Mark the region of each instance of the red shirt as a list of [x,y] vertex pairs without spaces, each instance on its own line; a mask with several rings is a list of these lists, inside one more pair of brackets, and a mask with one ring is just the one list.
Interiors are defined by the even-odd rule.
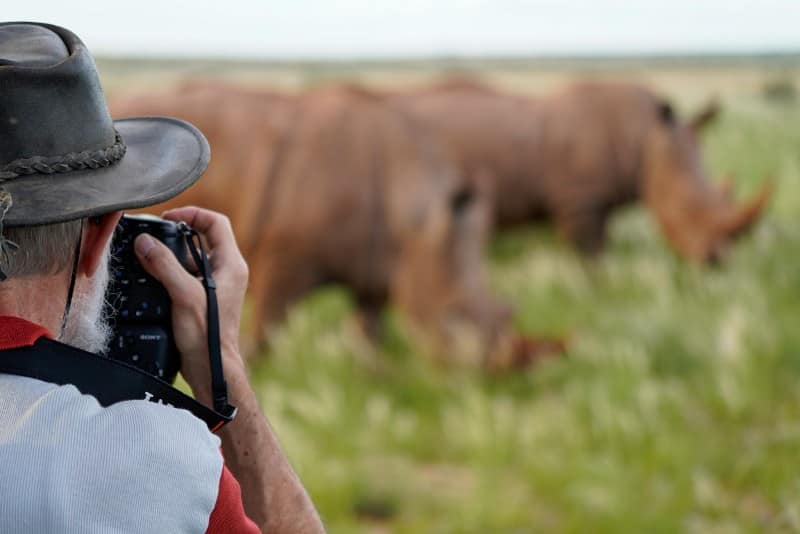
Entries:
[[[216,502],[210,515],[206,533],[239,533],[248,534],[261,532],[254,522],[247,517],[244,511],[241,495],[241,489],[237,481],[224,464],[220,476]],[[0,316],[0,350],[33,345],[37,339],[44,336],[50,338],[54,337],[46,328],[17,317],[5,316]]]

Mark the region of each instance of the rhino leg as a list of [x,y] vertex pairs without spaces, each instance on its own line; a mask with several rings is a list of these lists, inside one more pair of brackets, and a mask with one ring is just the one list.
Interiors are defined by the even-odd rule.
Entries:
[[373,297],[366,298],[358,297],[357,301],[358,309],[358,319],[363,331],[369,340],[375,343],[379,342],[383,336],[383,317],[382,313],[386,303],[386,299]]
[[568,211],[556,214],[555,219],[556,227],[563,238],[577,247],[581,253],[592,256],[599,254],[603,249],[607,239],[607,228],[608,214],[602,210],[594,209]]
[[304,258],[294,258],[282,256],[267,257],[257,268],[251,270],[251,290],[253,305],[251,328],[256,349],[260,350],[264,348],[267,342],[266,333],[268,328],[277,324],[284,320],[290,306],[299,300],[318,285],[319,279],[314,269],[308,267],[309,262]]

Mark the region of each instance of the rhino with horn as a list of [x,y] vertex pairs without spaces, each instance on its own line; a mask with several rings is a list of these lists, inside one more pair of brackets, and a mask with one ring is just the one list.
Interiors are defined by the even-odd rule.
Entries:
[[718,186],[708,178],[702,164],[698,136],[719,112],[719,102],[713,101],[692,118],[682,122],[667,102],[643,86],[622,83],[594,82],[575,84],[549,97],[535,98],[504,93],[470,80],[450,80],[438,85],[392,95],[393,103],[436,129],[468,176],[480,170],[491,175],[496,224],[502,227],[538,219],[552,220],[563,237],[588,254],[601,251],[606,240],[607,220],[617,207],[640,199],[651,210],[672,247],[682,256],[700,262],[715,262],[732,240],[756,223],[768,202],[773,187],[769,181],[753,199],[737,206],[731,186]]

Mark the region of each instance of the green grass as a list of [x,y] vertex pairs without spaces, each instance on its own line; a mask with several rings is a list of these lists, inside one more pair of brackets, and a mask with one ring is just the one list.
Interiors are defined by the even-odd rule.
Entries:
[[490,249],[495,289],[516,306],[519,329],[531,333],[569,334],[573,342],[568,357],[517,375],[490,379],[476,372],[439,369],[417,354],[391,317],[384,346],[372,348],[357,333],[347,295],[335,289],[318,293],[296,308],[274,338],[271,353],[253,367],[253,378],[263,404],[332,533],[369,532],[787,532],[800,530],[800,192],[800,107],[771,107],[755,99],[740,98],[705,139],[707,161],[717,176],[735,169],[740,192],[754,191],[762,174],[771,172],[779,185],[767,218],[733,250],[722,268],[705,269],[679,262],[666,246],[648,214],[636,207],[615,218],[609,250],[598,262],[586,263],[541,227],[497,236]]

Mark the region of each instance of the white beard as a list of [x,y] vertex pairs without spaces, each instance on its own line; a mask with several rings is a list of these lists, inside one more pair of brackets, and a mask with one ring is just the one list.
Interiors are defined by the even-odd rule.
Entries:
[[113,333],[108,318],[105,313],[105,294],[110,278],[109,268],[110,248],[108,246],[94,275],[89,281],[91,285],[88,289],[74,292],[72,304],[64,327],[59,337],[59,341],[92,353],[103,354],[107,351]]

